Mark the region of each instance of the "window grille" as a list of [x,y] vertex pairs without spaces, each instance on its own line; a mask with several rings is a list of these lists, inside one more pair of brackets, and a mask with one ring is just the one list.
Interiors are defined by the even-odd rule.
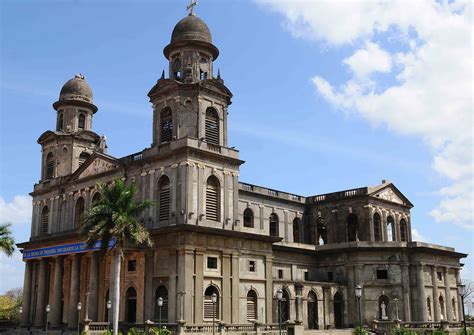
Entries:
[[255,261],[249,261],[249,272],[255,272],[256,270],[256,266]]
[[278,227],[278,216],[274,213],[272,213],[269,218],[270,224],[270,236],[279,236]]
[[210,220],[219,221],[220,215],[220,205],[219,192],[220,190],[219,183],[216,177],[212,176],[207,180],[206,195],[206,217]]
[[247,295],[247,302],[246,306],[247,308],[247,320],[250,321],[257,320],[257,296],[255,292],[256,291],[250,290]]
[[[204,299],[204,319],[213,319],[213,315],[216,320],[219,319],[219,293],[215,287],[211,286],[210,286],[206,289]],[[217,296],[217,300],[215,304],[213,304],[212,299],[212,295],[214,292]]]
[[160,181],[159,194],[159,221],[161,221],[168,220],[170,216],[170,203],[171,199],[170,194],[170,183],[168,178],[167,177],[163,177],[161,183]]
[[78,120],[78,128],[81,129],[85,129],[85,116],[84,114],[80,114]]
[[50,153],[47,155],[46,166],[46,178],[44,179],[52,179],[54,176],[54,168],[55,163],[54,158],[52,153]]
[[163,143],[168,142],[172,140],[172,133],[173,127],[172,112],[168,107],[161,112],[161,143]]
[[374,237],[375,241],[382,241],[381,217],[380,216],[378,213],[375,213],[373,217],[374,225]]
[[244,215],[243,213],[244,219],[244,227],[254,228],[254,218],[253,213],[251,209],[248,208],[244,210]]
[[207,142],[211,144],[217,145],[221,144],[219,142],[219,118],[216,111],[212,108],[208,108],[206,112],[205,123],[205,137]]
[[47,235],[49,232],[49,209],[46,205],[43,209],[42,214],[42,220],[41,218],[42,226],[42,235]]

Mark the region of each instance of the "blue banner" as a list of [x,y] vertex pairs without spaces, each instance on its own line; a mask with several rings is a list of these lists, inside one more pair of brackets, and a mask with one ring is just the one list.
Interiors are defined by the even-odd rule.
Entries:
[[[101,241],[97,241],[90,249],[85,242],[74,243],[48,247],[23,251],[23,259],[32,259],[37,258],[46,257],[76,253],[82,253],[90,251],[99,250],[101,245]],[[109,248],[112,248],[115,244],[115,239],[109,240]]]

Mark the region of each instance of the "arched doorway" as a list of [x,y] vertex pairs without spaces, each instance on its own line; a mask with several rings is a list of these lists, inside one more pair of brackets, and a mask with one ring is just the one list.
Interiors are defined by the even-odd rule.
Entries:
[[343,314],[344,312],[344,306],[343,297],[341,293],[340,292],[336,292],[334,296],[334,303],[333,301],[334,307],[334,318],[335,328],[339,329],[343,328],[344,322]]
[[[277,321],[277,323],[279,319],[282,323],[290,319],[290,297],[288,292],[285,288],[282,291],[282,299],[281,301],[277,301],[277,305],[279,302],[280,306],[280,313],[279,318]],[[278,304],[277,307],[278,309]]]
[[316,294],[312,291],[310,291],[308,295],[307,305],[308,329],[318,329],[318,303]]
[[[214,286],[211,285],[206,288],[204,295],[204,319],[208,321],[213,319],[214,318],[215,320],[219,320],[220,313],[219,293],[218,289]],[[216,296],[216,302],[215,305],[212,301],[212,295],[215,294]]]
[[389,312],[388,314],[389,308],[389,298],[385,295],[381,295],[378,300],[378,311],[379,319],[382,320],[388,320],[388,318]]
[[155,306],[154,317],[155,321],[160,321],[160,309],[158,305],[158,300],[160,297],[163,299],[163,303],[161,307],[161,322],[168,322],[168,292],[167,288],[163,285],[162,285],[157,288],[157,289],[155,293]]
[[125,321],[129,323],[135,323],[136,321],[136,315],[137,299],[137,295],[136,290],[132,287],[130,287],[126,292],[126,299],[125,304],[126,302],[125,311]]

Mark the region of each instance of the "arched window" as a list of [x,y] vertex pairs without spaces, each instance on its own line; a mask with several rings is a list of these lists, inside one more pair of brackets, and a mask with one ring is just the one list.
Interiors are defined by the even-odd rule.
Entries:
[[336,292],[334,296],[333,304],[334,316],[335,328],[339,329],[343,328],[344,324],[344,302],[342,294],[340,292]]
[[293,242],[298,243],[300,243],[300,221],[296,217],[293,221]]
[[288,291],[285,289],[283,289],[282,299],[280,303],[280,319],[282,323],[287,322],[290,318],[290,297]]
[[92,199],[92,203],[93,205],[97,203],[101,198],[101,194],[98,192],[96,192],[93,197]]
[[136,291],[133,287],[129,287],[126,292],[125,311],[125,321],[129,323],[135,323],[136,321],[137,299],[137,295]]
[[252,211],[250,208],[246,208],[244,211],[243,215],[244,227],[254,228],[254,216]]
[[427,297],[426,301],[428,316],[428,321],[431,321],[432,319],[431,305],[431,301],[430,297]]
[[258,319],[257,310],[257,295],[255,291],[254,290],[250,290],[247,295],[247,306],[246,304],[247,310],[247,320],[249,321],[253,321]]
[[456,302],[455,298],[452,298],[451,304],[452,312],[452,316],[454,321],[458,320],[457,319],[456,306],[457,305]]
[[86,152],[82,152],[79,157],[79,167],[83,165],[86,160],[90,157],[90,154]]
[[79,113],[78,122],[78,128],[81,129],[85,129],[85,116],[82,112],[80,115]]
[[308,295],[307,306],[308,328],[311,329],[318,329],[318,304],[317,297],[314,291],[310,291]]
[[172,140],[173,122],[172,116],[172,112],[170,108],[166,108],[161,111],[161,143],[163,143],[168,142]]
[[60,112],[59,112],[57,120],[57,126],[56,128],[58,131],[63,130],[64,124],[63,125],[64,120],[64,116],[62,111]]
[[400,237],[402,242],[407,242],[408,240],[408,232],[407,223],[405,219],[401,219],[400,222]]
[[168,322],[168,292],[167,288],[163,285],[162,285],[157,288],[157,289],[155,293],[155,308],[154,319],[159,321],[160,317],[160,312],[158,304],[158,298],[162,297],[163,301],[163,304],[161,308],[161,321],[164,322]]
[[312,244],[312,231],[311,227],[310,222],[305,222],[304,225],[304,243],[308,244]]
[[[219,293],[216,287],[212,286],[210,286],[205,290],[204,299],[204,319],[208,320],[213,319],[213,315],[214,315],[214,319],[219,319]],[[215,305],[212,301],[212,296],[214,292],[217,297],[217,298]]]
[[41,234],[43,235],[47,235],[49,232],[49,210],[48,206],[44,206],[42,211],[41,220]]
[[220,221],[220,185],[218,179],[214,176],[210,176],[207,181],[206,190],[206,218],[209,220]]
[[75,208],[74,219],[74,223],[76,228],[78,228],[82,226],[84,219],[84,212],[85,208],[84,203],[84,198],[80,197],[76,202]]
[[383,240],[382,235],[382,229],[381,222],[381,218],[379,213],[374,213],[373,217],[374,231],[374,237],[375,241],[381,241]]
[[279,236],[279,221],[278,216],[274,213],[272,213],[269,218],[269,228],[270,236]]
[[50,153],[47,155],[46,162],[46,172],[45,179],[50,179],[54,178],[55,166],[55,162],[54,157],[52,153]]
[[219,117],[217,111],[213,108],[209,108],[206,110],[205,123],[205,137],[207,142],[214,145],[218,145],[220,144],[219,137],[220,139],[219,124]]
[[327,243],[327,229],[326,224],[323,218],[322,217],[318,217],[317,222],[317,244],[319,245],[323,245]]
[[173,71],[174,79],[179,81],[182,79],[181,62],[179,58],[176,58],[173,63]]
[[164,221],[169,219],[170,215],[170,203],[171,199],[170,192],[170,182],[168,177],[166,176],[162,176],[159,181],[158,190],[159,188],[159,221]]
[[395,230],[394,221],[392,217],[393,216],[388,216],[387,219],[387,240],[390,241],[395,241]]
[[440,295],[439,298],[439,302],[440,316],[440,320],[445,320],[445,304],[444,299],[442,295]]
[[359,240],[358,231],[358,219],[356,215],[354,214],[350,214],[347,219],[347,240],[350,241],[355,241]]
[[208,62],[205,58],[201,58],[200,63],[200,80],[206,80],[208,77],[208,73],[209,69],[208,66]]

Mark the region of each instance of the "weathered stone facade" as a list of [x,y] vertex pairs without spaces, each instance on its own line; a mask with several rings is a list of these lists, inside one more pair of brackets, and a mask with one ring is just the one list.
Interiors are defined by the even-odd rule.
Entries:
[[[163,74],[148,94],[153,108],[153,140],[150,148],[123,158],[107,156],[105,139],[92,131],[92,118],[97,109],[92,100],[92,90],[80,74],[65,84],[54,107],[58,115],[56,130],[45,132],[39,139],[43,152],[41,180],[33,190],[33,216],[30,241],[19,244],[24,253],[25,273],[22,324],[40,327],[45,324],[45,304],[51,304],[51,327],[76,327],[78,320],[76,306],[79,301],[84,306],[79,317],[101,322],[108,318],[106,304],[108,297],[110,258],[92,250],[85,250],[78,233],[84,214],[91,206],[97,193],[96,183],[120,178],[137,186],[139,199],[151,199],[159,203],[142,216],[142,222],[150,231],[154,244],[153,248],[127,250],[122,268],[120,320],[141,323],[158,318],[156,301],[159,296],[166,298],[162,313],[163,322],[199,324],[212,321],[211,292],[217,293],[216,318],[222,322],[238,324],[254,322],[269,323],[278,321],[276,291],[283,288],[282,318],[315,329],[346,327],[358,323],[358,308],[354,291],[356,284],[364,287],[361,301],[363,323],[382,318],[410,320],[460,320],[460,304],[456,291],[462,255],[451,248],[412,241],[410,210],[413,206],[391,182],[383,181],[380,185],[308,197],[278,191],[239,182],[240,152],[227,146],[227,116],[232,94],[220,76],[213,77],[213,62],[219,54],[205,23],[191,14],[176,25],[169,45],[165,47],[164,54],[170,62],[168,79]],[[384,314],[381,308],[382,301],[387,306]]]

